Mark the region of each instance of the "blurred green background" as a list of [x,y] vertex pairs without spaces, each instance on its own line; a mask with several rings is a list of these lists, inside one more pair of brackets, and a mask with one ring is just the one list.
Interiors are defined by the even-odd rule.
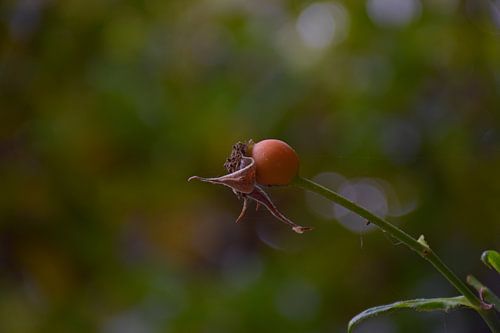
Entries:
[[[478,261],[483,250],[500,246],[500,2],[496,0],[377,0],[316,2],[292,0],[196,0],[192,1],[48,0],[3,0],[0,7],[0,332],[101,332],[106,333],[201,332],[345,332],[349,318],[368,307],[407,298],[449,296],[457,294],[426,262],[382,233],[365,226],[362,220],[297,189],[271,188],[270,193],[283,212],[297,223],[316,227],[313,232],[298,236],[263,210],[251,212],[239,226],[234,224],[242,203],[226,188],[185,181],[190,175],[213,176],[224,174],[223,164],[234,142],[251,139],[279,138],[288,142],[301,156],[301,174],[327,184],[404,228],[414,236],[422,235],[462,278],[472,272],[498,292],[498,279]],[[406,313],[370,320],[357,332],[488,332],[476,313],[463,310],[447,314]]]

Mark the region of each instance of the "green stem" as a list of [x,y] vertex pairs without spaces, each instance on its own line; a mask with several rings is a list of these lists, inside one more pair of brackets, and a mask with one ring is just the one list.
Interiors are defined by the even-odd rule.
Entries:
[[382,230],[386,232],[417,253],[422,257],[429,262],[463,295],[464,295],[474,308],[488,325],[493,333],[500,333],[500,320],[493,311],[482,309],[480,300],[467,286],[462,280],[458,278],[432,250],[423,239],[417,240],[399,228],[372,213],[341,195],[308,179],[297,176],[292,184],[296,186],[320,195],[340,205],[366,219],[371,223],[375,224]]

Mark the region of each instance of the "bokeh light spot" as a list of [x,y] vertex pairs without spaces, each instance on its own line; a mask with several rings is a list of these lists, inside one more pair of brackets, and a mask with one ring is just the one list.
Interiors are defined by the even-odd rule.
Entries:
[[[333,203],[329,200],[315,193],[308,191],[305,192],[306,202],[308,205],[312,212],[325,219],[331,219],[335,218],[333,210]],[[316,175],[313,179],[316,182],[328,188],[333,190],[337,190],[338,186],[346,181],[345,177],[339,174],[332,172],[324,172]]]
[[421,10],[421,4],[419,0],[367,0],[367,11],[369,16],[375,24],[384,27],[391,26],[398,27],[402,27],[407,25],[417,18],[420,14]]
[[[339,193],[372,212],[376,215],[384,218],[388,212],[388,202],[383,188],[379,186],[371,179],[360,179],[356,180],[347,181],[339,187]],[[353,232],[362,233],[372,230],[375,226],[372,224],[367,224],[367,220],[350,211],[339,205],[335,204],[334,207],[335,216],[340,223],[342,225]]]
[[296,28],[302,40],[306,46],[315,49],[323,49],[333,43],[337,43],[345,39],[347,35],[348,25],[348,14],[346,10],[342,5],[335,3],[328,3],[316,2],[305,8],[298,17],[296,24]]

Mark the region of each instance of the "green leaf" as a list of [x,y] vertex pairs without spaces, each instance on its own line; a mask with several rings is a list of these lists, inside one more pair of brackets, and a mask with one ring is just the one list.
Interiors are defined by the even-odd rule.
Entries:
[[496,270],[499,274],[500,272],[500,255],[497,251],[491,250],[487,250],[486,252],[485,250],[481,256],[481,259],[485,265],[492,269]]
[[348,327],[348,331],[349,333],[358,325],[365,320],[382,314],[386,314],[406,309],[418,311],[444,311],[446,312],[461,307],[469,307],[473,308],[472,306],[464,296],[456,296],[458,297],[446,298],[419,299],[400,301],[391,304],[378,306],[366,310],[360,313],[350,320]]

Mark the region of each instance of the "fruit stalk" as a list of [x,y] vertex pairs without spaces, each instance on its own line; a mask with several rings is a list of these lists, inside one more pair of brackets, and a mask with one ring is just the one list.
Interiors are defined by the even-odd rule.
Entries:
[[426,260],[453,286],[464,296],[465,296],[472,306],[480,315],[487,324],[493,333],[500,333],[500,321],[494,310],[486,310],[481,307],[481,301],[467,286],[440,258],[428,245],[422,237],[418,240],[414,238],[399,228],[346,198],[331,190],[308,179],[297,176],[292,183],[293,185],[320,195],[340,205],[364,218],[395,238],[417,253]]

